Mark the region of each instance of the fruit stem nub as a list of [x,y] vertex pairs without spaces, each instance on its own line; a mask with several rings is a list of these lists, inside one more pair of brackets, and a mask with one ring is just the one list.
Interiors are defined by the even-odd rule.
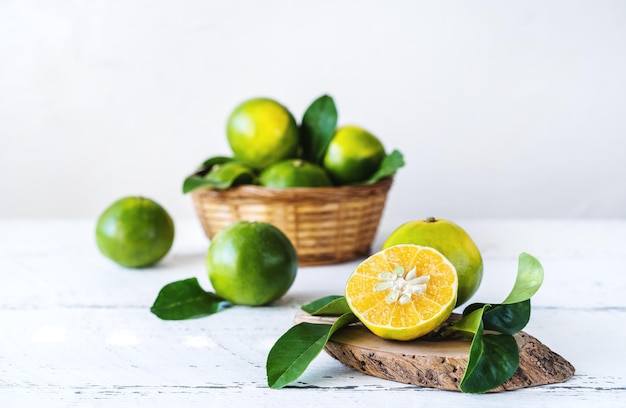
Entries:
[[432,217],[428,217],[424,220],[428,223],[433,223],[437,221],[437,219],[436,218],[431,216]]

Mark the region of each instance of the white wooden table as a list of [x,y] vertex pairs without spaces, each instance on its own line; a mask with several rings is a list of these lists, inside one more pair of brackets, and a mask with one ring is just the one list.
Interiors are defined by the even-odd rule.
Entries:
[[[176,222],[177,234],[173,250],[157,268],[131,271],[117,266],[98,254],[94,240],[94,220],[0,220],[0,407],[146,406],[151,407],[289,406],[304,407],[385,406],[511,406],[626,407],[626,220],[509,220],[455,220],[471,234],[483,253],[485,268],[484,282],[472,301],[498,302],[507,295],[515,277],[518,253],[525,251],[539,258],[545,269],[545,283],[533,300],[533,314],[526,330],[576,366],[576,376],[566,383],[487,395],[471,395],[416,387],[374,378],[345,367],[322,352],[296,384],[281,390],[268,389],[264,370],[267,353],[277,338],[289,328],[293,317],[301,304],[328,294],[342,294],[344,282],[357,261],[326,267],[300,268],[294,287],[275,306],[257,308],[235,307],[207,318],[184,321],[161,321],[148,311],[158,292],[168,282],[196,276],[206,289],[210,289],[203,264],[208,243],[195,219]],[[399,223],[383,218],[375,248]]]

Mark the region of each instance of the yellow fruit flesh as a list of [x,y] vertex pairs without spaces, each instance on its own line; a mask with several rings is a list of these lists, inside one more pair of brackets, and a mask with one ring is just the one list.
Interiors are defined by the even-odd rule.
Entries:
[[[380,337],[397,340],[411,340],[428,333],[445,321],[450,315],[455,304],[458,280],[454,267],[443,255],[431,248],[414,245],[398,245],[375,254],[359,265],[348,281],[346,287],[346,298],[352,311],[372,332]],[[415,290],[416,284],[412,283],[421,278],[424,282],[421,286],[423,290]],[[414,270],[414,278],[410,273]]]

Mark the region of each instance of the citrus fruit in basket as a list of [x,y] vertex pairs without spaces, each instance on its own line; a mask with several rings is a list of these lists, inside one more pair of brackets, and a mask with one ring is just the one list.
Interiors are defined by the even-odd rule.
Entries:
[[296,277],[297,267],[297,256],[295,248],[289,240],[279,229],[268,223],[248,221],[238,221],[219,231],[212,239],[206,258],[206,263],[209,279],[217,295],[235,304],[254,306],[264,305],[272,302],[283,296],[291,286]]
[[385,150],[383,145],[378,138],[366,130],[356,126],[349,125],[339,128],[335,133],[329,144],[323,159],[323,165],[329,173],[334,182],[339,185],[352,184],[364,181],[371,177],[379,168],[385,156]]
[[321,166],[299,159],[289,159],[274,164],[263,170],[259,177],[259,181],[262,186],[270,188],[280,189],[298,187],[328,187],[333,185],[326,171]]
[[156,202],[149,198],[136,196],[130,196],[119,199],[108,207],[99,217],[96,226],[96,240],[98,248],[103,255],[120,265],[133,268],[145,267],[156,263],[168,253],[173,243],[175,232],[173,221],[165,209]]
[[408,341],[427,334],[447,320],[455,306],[458,280],[455,268],[442,254],[433,248],[409,244],[390,247],[374,254],[358,265],[347,281],[345,293],[346,300],[351,310],[368,329],[378,336],[386,339]]
[[450,221],[431,217],[424,220],[411,221],[402,225],[389,235],[383,245],[383,249],[399,244],[414,244],[432,247],[439,251],[455,266],[459,280],[457,302],[457,306],[466,302],[479,288],[483,273],[483,262],[481,254],[471,237],[458,225]]
[[293,116],[286,107],[274,100],[266,98],[254,98],[245,101],[235,108],[228,118],[227,123],[227,138],[236,160],[255,169],[259,170],[283,159],[295,157],[299,146],[298,126]]

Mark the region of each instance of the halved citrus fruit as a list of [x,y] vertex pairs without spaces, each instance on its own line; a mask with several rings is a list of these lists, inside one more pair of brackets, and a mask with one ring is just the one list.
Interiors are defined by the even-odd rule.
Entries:
[[387,248],[371,256],[359,264],[347,281],[345,295],[348,304],[351,310],[368,329],[378,336],[386,339],[407,341],[415,339],[432,331],[448,319],[456,303],[458,280],[456,269],[448,259],[435,249],[428,247],[410,244],[402,244]]

